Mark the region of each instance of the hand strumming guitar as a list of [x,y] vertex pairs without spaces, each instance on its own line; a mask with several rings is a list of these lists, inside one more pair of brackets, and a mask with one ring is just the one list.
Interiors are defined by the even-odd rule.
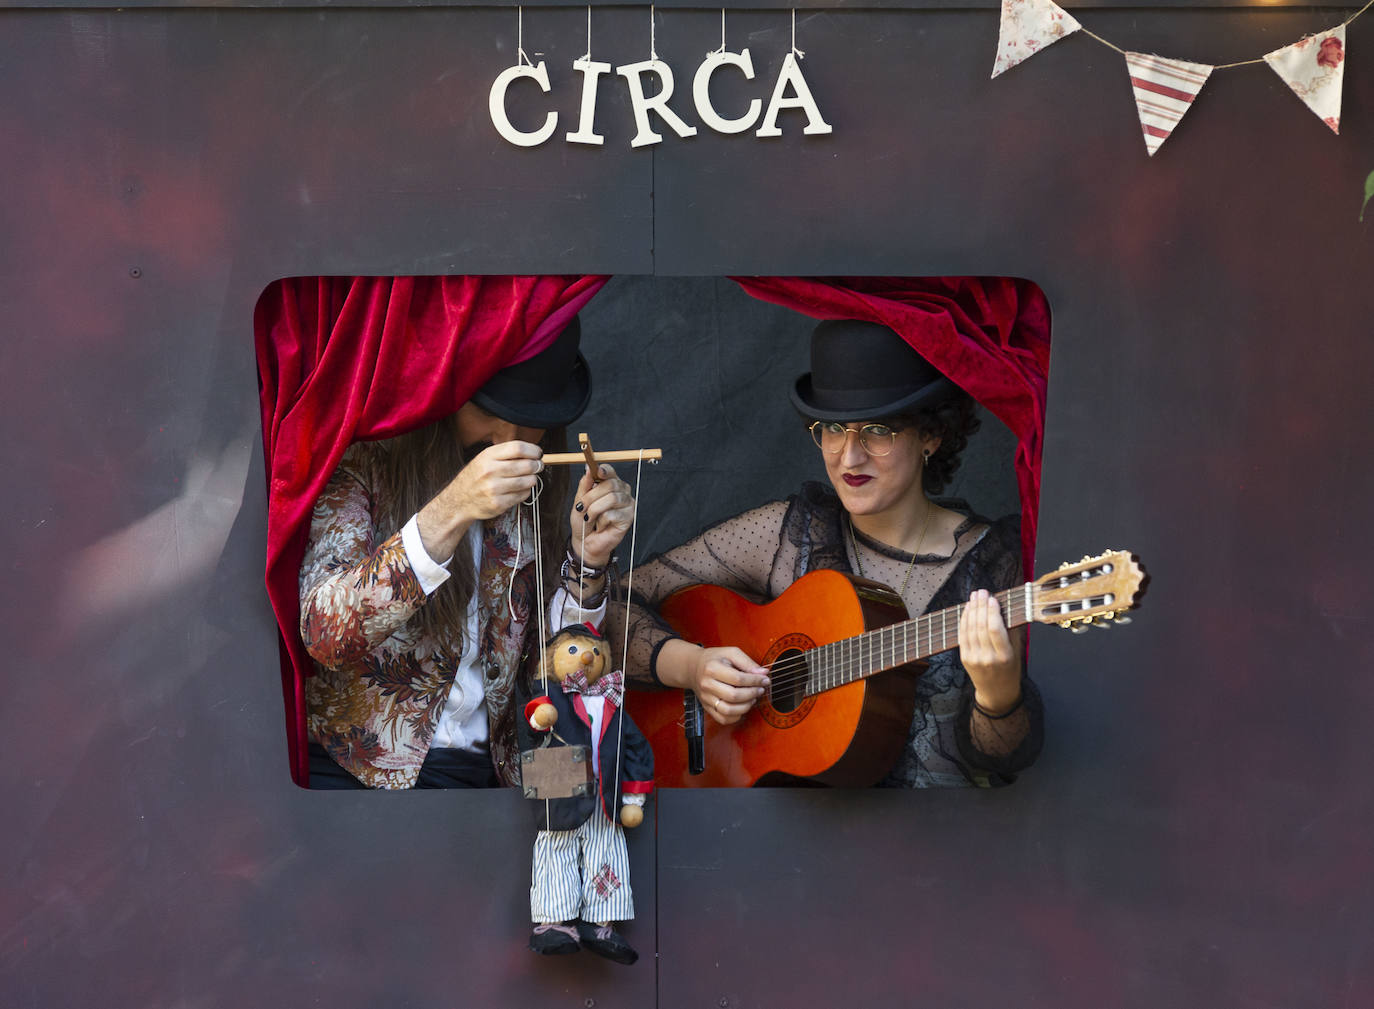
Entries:
[[763,695],[769,683],[767,668],[760,665],[739,648],[730,646],[705,648],[674,638],[664,644],[659,654],[656,668],[659,678],[665,685],[694,691],[707,715],[721,725],[730,725],[740,720]]

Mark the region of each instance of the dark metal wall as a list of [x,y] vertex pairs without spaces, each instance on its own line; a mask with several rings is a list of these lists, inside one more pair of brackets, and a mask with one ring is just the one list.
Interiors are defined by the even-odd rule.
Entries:
[[[953,1006],[1354,1006],[1374,1004],[1374,802],[1367,772],[1369,513],[1372,225],[1355,221],[1374,153],[1369,19],[1351,26],[1341,137],[1335,137],[1263,66],[1218,73],[1162,152],[1146,159],[1120,57],[1080,35],[990,82],[996,11],[884,7],[797,13],[806,77],[835,133],[827,138],[698,136],[636,151],[623,92],[606,87],[599,121],[606,147],[512,149],[489,126],[486,89],[515,56],[514,8],[8,10],[0,14],[0,307],[5,510],[3,784],[9,823],[0,942],[0,991],[15,1006],[758,1006],[887,1003]],[[1033,277],[1049,295],[1055,324],[1039,543],[1041,568],[1112,545],[1139,551],[1155,580],[1134,626],[1080,637],[1037,629],[1031,647],[1050,715],[1046,755],[1015,787],[994,793],[663,792],[653,828],[631,836],[640,916],[627,932],[646,957],[628,971],[584,956],[544,963],[523,950],[530,814],[515,794],[339,795],[299,791],[288,780],[273,623],[261,584],[265,500],[251,335],[251,308],[268,281],[297,273],[595,272],[672,277],[663,288],[617,280],[601,297],[643,298],[642,333],[599,303],[601,398],[588,426],[616,441],[671,442],[679,460],[648,476],[688,502],[706,484],[710,503],[642,531],[648,544],[789,486],[735,423],[782,394],[799,346],[704,277],[734,274],[1003,274]],[[1351,11],[1074,8],[1090,29],[1130,49],[1219,63],[1251,58],[1334,23]],[[586,50],[586,8],[524,8],[525,41],[567,85],[554,98],[567,122],[577,109],[567,65]],[[703,53],[719,44],[719,11],[659,8],[655,45],[685,88]],[[778,10],[730,13],[731,48],[751,47],[766,91],[791,40],[788,15]],[[648,56],[648,8],[595,9],[594,55],[618,65]],[[687,327],[727,368],[663,367]]]

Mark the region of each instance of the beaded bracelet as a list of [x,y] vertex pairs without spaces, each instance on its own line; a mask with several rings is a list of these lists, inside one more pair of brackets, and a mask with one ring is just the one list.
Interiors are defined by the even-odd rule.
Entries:
[[610,565],[615,563],[615,557],[611,558],[607,565],[599,568],[586,565],[575,553],[570,544],[566,552],[566,556],[560,568],[560,577],[566,580],[574,581],[585,580],[595,580],[604,576]]
[[607,587],[603,586],[601,589],[577,601],[579,609],[590,612],[599,609],[606,601],[608,593]]

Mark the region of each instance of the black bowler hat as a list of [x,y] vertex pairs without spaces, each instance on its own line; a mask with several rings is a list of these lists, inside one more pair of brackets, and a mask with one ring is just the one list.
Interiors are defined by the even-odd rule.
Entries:
[[812,332],[810,351],[811,371],[798,377],[790,396],[797,411],[812,419],[843,422],[895,416],[938,404],[958,391],[957,387],[923,358],[891,328],[877,323],[855,320],[830,320],[820,322]]
[[499,371],[471,397],[471,401],[493,415],[516,425],[544,429],[562,427],[577,419],[588,405],[592,393],[589,366],[580,351],[580,320],[575,316],[548,347],[529,359]]

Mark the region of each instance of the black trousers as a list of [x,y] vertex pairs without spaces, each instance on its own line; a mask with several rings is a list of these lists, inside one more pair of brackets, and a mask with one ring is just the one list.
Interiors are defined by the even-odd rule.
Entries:
[[[489,754],[449,748],[431,748],[421,768],[415,788],[476,788],[499,787]],[[310,789],[362,789],[366,787],[330,757],[321,745],[311,742],[309,746]]]

